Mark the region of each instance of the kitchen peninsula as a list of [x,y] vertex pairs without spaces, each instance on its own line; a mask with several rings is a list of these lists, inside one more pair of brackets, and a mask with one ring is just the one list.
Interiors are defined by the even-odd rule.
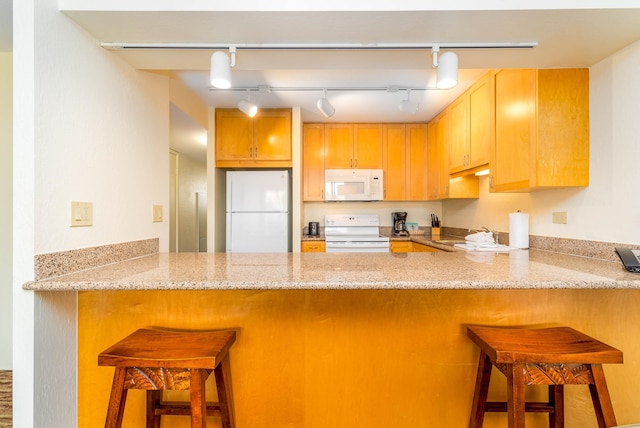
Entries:
[[[46,300],[60,292],[77,294],[78,316],[78,427],[94,427],[103,423],[113,371],[97,365],[97,353],[140,326],[188,329],[237,328],[239,337],[231,353],[237,427],[363,427],[372,426],[421,427],[459,427],[467,424],[477,361],[477,350],[464,334],[466,324],[542,326],[569,325],[624,351],[625,364],[604,367],[619,424],[640,420],[640,384],[631,375],[640,371],[640,345],[636,339],[640,317],[640,276],[626,272],[619,262],[592,259],[536,250],[520,250],[504,254],[461,252],[361,254],[292,253],[284,254],[153,254],[94,269],[24,284]],[[567,427],[597,427],[586,387],[567,387],[566,392]],[[130,393],[123,426],[142,426],[144,415],[144,394]],[[489,414],[484,427],[504,426],[503,415]],[[545,415],[532,415],[531,427],[545,426]],[[498,398],[504,389],[499,383],[489,391]],[[183,418],[172,418],[172,426],[187,426]],[[533,396],[543,398],[547,391],[534,389]]]

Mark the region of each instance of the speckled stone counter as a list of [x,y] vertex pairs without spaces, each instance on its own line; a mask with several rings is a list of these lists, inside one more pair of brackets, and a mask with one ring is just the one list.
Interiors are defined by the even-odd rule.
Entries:
[[42,291],[119,290],[212,290],[293,289],[518,289],[575,288],[640,288],[640,275],[627,273],[619,262],[590,259],[537,250],[518,250],[507,253],[464,252],[347,254],[331,253],[246,254],[238,253],[186,253],[156,254],[63,276],[27,283],[24,289]]

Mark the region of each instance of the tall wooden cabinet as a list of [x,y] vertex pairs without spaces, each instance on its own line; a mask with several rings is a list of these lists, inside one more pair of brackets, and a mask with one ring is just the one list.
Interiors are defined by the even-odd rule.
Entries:
[[303,129],[302,158],[303,201],[324,201],[324,185],[325,157],[324,153],[325,131],[325,125],[321,124],[304,124]]
[[217,167],[291,167],[292,163],[291,148],[291,109],[261,109],[255,117],[251,118],[239,110],[235,109],[217,109],[216,114],[216,140],[215,147]]
[[450,139],[452,132],[450,118],[451,110],[447,108],[433,119],[428,125],[427,151],[428,161],[427,190],[428,188],[427,200],[434,200],[470,198],[479,198],[479,178],[473,174],[456,177],[450,177],[449,160]]
[[450,118],[450,134],[449,170],[451,174],[466,173],[470,170],[477,170],[488,166],[490,149],[491,133],[491,112],[493,108],[493,98],[491,92],[491,79],[492,73],[488,72],[448,107]]
[[490,189],[496,192],[522,192],[556,188],[589,186],[589,69],[505,69],[495,73],[495,137],[491,148]]
[[406,173],[406,159],[407,144],[405,135],[405,126],[402,124],[384,124],[383,128],[384,190],[384,200],[397,201],[405,200],[406,196],[406,185],[405,181]]
[[420,201],[427,200],[428,185],[427,168],[428,163],[427,150],[427,143],[428,133],[426,124],[405,124],[406,153],[406,193],[405,200],[412,201]]

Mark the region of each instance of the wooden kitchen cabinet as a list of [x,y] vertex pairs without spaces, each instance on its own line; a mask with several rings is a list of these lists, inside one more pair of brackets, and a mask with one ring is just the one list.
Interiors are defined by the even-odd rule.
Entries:
[[303,197],[303,201],[324,201],[324,188],[325,180],[324,173],[325,169],[324,138],[325,126],[322,124],[305,124],[303,127],[302,168],[302,175]]
[[405,136],[405,126],[401,124],[385,124],[383,128],[384,188],[384,200],[395,201],[401,201],[406,199],[406,158],[407,144]]
[[490,189],[494,192],[524,192],[556,188],[589,186],[589,69],[505,69],[497,72],[494,77],[495,105],[495,136],[491,146],[490,174]]
[[382,157],[382,124],[325,124],[325,169],[381,169],[383,164]]
[[402,252],[412,252],[413,250],[413,246],[411,241],[390,241],[389,245],[390,251],[395,253]]
[[291,167],[291,109],[261,109],[255,117],[251,118],[239,110],[235,109],[217,109],[216,114],[216,167]]
[[449,158],[450,162],[449,169],[450,174],[457,174],[470,173],[488,167],[490,154],[491,130],[491,112],[494,107],[491,89],[491,82],[492,72],[488,72],[449,106],[450,119],[449,128],[451,133],[450,137]]
[[385,200],[394,201],[418,201],[427,199],[427,124],[385,124],[383,128],[383,145]]
[[428,189],[427,180],[427,167],[428,163],[427,150],[427,124],[405,124],[406,152],[406,196],[405,200],[412,201],[420,201],[427,200],[427,193]]
[[449,119],[450,110],[447,109],[438,115],[428,124],[427,151],[428,162],[427,185],[428,192],[427,196],[428,200],[458,199],[467,198],[479,198],[479,178],[472,174],[452,178],[449,173],[449,140],[450,136]]
[[302,241],[301,244],[301,252],[325,252],[326,250],[326,245],[325,241]]
[[354,164],[357,168],[368,169],[384,169],[385,200],[401,201],[412,200],[427,200],[427,124],[334,124],[308,123],[303,125],[302,159],[303,201],[324,201],[324,169],[350,169]]
[[412,251],[415,252],[441,252],[442,250],[426,245],[415,242],[413,242],[412,245]]

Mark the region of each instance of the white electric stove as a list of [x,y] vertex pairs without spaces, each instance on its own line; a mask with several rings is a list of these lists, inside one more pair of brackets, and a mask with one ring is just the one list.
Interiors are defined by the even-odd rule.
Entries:
[[380,235],[379,230],[379,216],[366,214],[348,215],[325,215],[324,229],[325,233],[326,252],[389,252],[389,237]]

